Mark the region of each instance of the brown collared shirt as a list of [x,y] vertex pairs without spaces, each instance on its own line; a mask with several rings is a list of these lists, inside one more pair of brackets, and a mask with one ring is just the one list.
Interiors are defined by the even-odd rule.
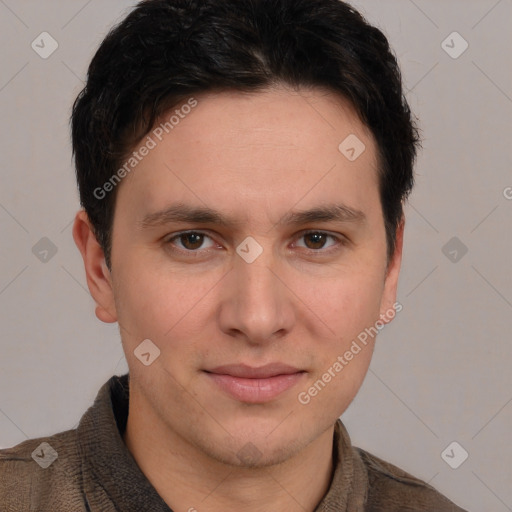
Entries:
[[[125,375],[113,377],[101,387],[94,403],[83,416],[77,428],[48,437],[28,440],[8,449],[0,450],[0,512],[172,512],[142,472],[124,443],[123,434],[127,423],[129,395],[129,377]],[[465,512],[424,482],[361,449],[352,446],[346,430],[339,419],[335,426],[333,450],[334,464],[333,476],[328,491],[313,512],[390,512],[394,511]]]

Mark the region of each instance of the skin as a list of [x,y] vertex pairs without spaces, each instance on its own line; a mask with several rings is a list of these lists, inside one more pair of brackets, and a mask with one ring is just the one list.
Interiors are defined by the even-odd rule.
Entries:
[[[313,385],[349,347],[358,334],[381,318],[385,324],[395,301],[402,251],[403,221],[398,230],[393,259],[386,261],[386,238],[377,180],[376,146],[372,136],[345,99],[320,89],[294,91],[281,86],[256,93],[226,92],[197,96],[198,104],[119,184],[113,228],[112,273],[108,269],[84,211],[77,213],[73,234],[84,261],[88,285],[96,304],[96,315],[104,322],[118,322],[130,374],[130,408],[124,441],[143,472],[168,505],[175,511],[313,511],[327,491],[332,475],[333,426],[359,390],[372,357],[373,339],[305,406],[296,396]],[[305,371],[297,384],[269,402],[254,404],[237,401],[214,384],[204,370],[223,364],[242,363],[255,367],[279,361]],[[237,221],[231,226],[179,222],[141,229],[142,218],[177,202],[213,208]],[[317,221],[294,226],[277,224],[288,212],[341,203],[364,213],[364,222]],[[363,141],[367,149],[352,163],[337,148],[350,133]],[[162,353],[150,366],[143,365],[133,353],[143,339],[151,339]],[[250,265],[235,250],[250,235],[264,250]],[[258,455],[243,463],[237,455],[250,442]],[[172,237],[189,229],[206,235],[198,241]],[[339,238],[304,236],[305,229],[319,231]]]

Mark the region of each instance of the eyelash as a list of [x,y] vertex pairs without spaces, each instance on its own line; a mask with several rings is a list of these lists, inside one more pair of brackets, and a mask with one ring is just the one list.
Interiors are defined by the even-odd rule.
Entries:
[[[308,235],[315,234],[324,235],[336,241],[336,245],[325,250],[323,249],[312,249],[302,248],[309,254],[327,255],[332,253],[347,245],[348,241],[343,237],[334,235],[327,232],[316,230],[307,230],[309,231],[302,232],[298,238],[300,239]],[[177,233],[170,238],[167,238],[164,242],[166,246],[169,246],[172,251],[194,257],[200,257],[205,250],[200,249],[194,250],[181,249],[173,246],[174,241],[185,235],[190,234],[202,235],[213,240],[211,236],[201,231],[190,230]],[[207,248],[206,251],[210,251]]]

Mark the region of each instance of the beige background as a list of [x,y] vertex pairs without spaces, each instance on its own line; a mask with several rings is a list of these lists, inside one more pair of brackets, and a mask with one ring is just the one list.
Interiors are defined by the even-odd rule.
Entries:
[[[512,380],[511,365],[512,267],[512,194],[511,139],[512,131],[511,0],[361,0],[353,3],[386,32],[401,62],[410,102],[421,121],[425,146],[417,167],[417,185],[408,207],[404,261],[399,290],[403,311],[380,334],[374,359],[361,392],[343,417],[354,443],[432,483],[468,511],[512,511]],[[93,302],[86,288],[82,263],[71,236],[71,223],[78,204],[70,149],[68,119],[72,102],[81,88],[87,64],[108,28],[123,17],[133,2],[117,0],[0,0],[0,139],[2,147],[0,202],[0,309],[2,334],[0,341],[0,447],[15,445],[28,437],[43,436],[74,427],[102,384],[113,374],[127,371],[116,326],[101,324],[94,316]],[[60,46],[48,59],[42,59],[30,46],[43,30],[52,35]],[[455,440],[470,454],[458,469],[451,469],[440,454]],[[470,46],[455,60],[440,45],[455,30]],[[50,239],[58,251],[43,263],[31,252],[34,245],[43,237]],[[463,40],[454,35],[446,40],[452,54],[462,48]],[[458,448],[449,453],[456,462],[462,451]]]

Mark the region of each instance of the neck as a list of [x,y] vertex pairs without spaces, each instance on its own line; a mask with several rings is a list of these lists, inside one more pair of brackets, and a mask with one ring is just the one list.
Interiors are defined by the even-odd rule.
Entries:
[[192,512],[223,512],[227,510],[239,510],[245,512],[267,512],[271,510],[285,510],[289,512],[313,512],[327,491],[332,477],[333,466],[332,455],[334,426],[324,432],[304,449],[282,463],[264,467],[242,467],[229,465],[213,459],[162,423],[159,418],[136,393],[131,393],[129,413],[124,441],[142,471],[161,497],[172,510]]

